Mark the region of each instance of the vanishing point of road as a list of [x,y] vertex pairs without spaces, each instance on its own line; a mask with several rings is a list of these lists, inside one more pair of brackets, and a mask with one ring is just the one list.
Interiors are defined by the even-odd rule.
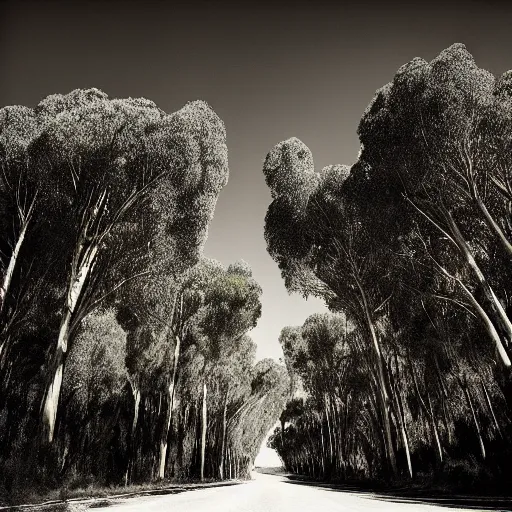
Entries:
[[373,494],[338,490],[315,485],[305,485],[282,476],[254,473],[252,481],[238,485],[213,487],[171,495],[131,498],[104,508],[100,507],[94,509],[115,512],[288,512],[341,512],[345,511],[420,512],[466,510],[481,510],[473,506],[469,508],[451,506],[447,508],[443,506],[405,501],[393,501],[381,498]]

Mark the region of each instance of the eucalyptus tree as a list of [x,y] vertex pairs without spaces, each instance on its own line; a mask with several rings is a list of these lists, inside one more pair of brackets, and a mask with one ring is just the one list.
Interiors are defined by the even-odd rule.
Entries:
[[365,222],[365,216],[369,213],[358,203],[358,181],[366,170],[357,164],[353,168],[339,165],[328,166],[319,173],[315,172],[312,154],[299,139],[290,139],[275,146],[267,156],[264,166],[264,173],[274,199],[266,215],[265,230],[269,253],[278,263],[288,290],[321,296],[333,311],[344,311],[361,330],[374,353],[366,353],[371,360],[368,369],[376,379],[380,408],[380,416],[385,434],[385,451],[392,473],[396,471],[390,397],[382,351],[382,343],[377,328],[377,320],[385,311],[383,307],[389,299],[390,285],[386,278],[386,268],[390,261],[388,248],[375,236],[373,225]]
[[89,315],[81,325],[75,341],[69,353],[68,363],[63,378],[63,401],[67,406],[61,421],[63,446],[61,468],[71,468],[78,473],[85,474],[89,473],[104,476],[106,471],[120,471],[108,457],[116,425],[119,421],[121,404],[127,383],[127,370],[125,365],[126,343],[126,333],[117,322],[115,311],[107,310]]
[[[171,354],[169,364],[162,366],[161,371],[165,376],[166,410],[164,423],[161,430],[160,449],[158,472],[159,478],[163,478],[165,474],[168,440],[177,390],[182,351],[187,349],[194,341],[192,331],[204,307],[206,291],[213,281],[223,270],[221,264],[213,260],[201,259],[199,263],[184,273],[178,283],[171,278],[163,282],[158,275],[156,280],[149,282],[144,295],[146,301],[141,314],[160,325],[156,327]],[[141,299],[136,297],[137,302]]]
[[42,255],[36,260],[30,246],[35,227],[41,220],[41,209],[37,200],[38,188],[34,181],[34,169],[30,167],[27,155],[27,147],[39,131],[39,122],[33,110],[23,106],[10,106],[0,109],[0,164],[1,168],[0,185],[0,269],[1,276],[0,293],[0,383],[2,387],[1,396],[4,397],[13,368],[13,359],[9,353],[19,337],[23,317],[27,316],[32,302],[40,297],[42,291],[39,279],[33,278],[37,272],[36,268],[43,269],[48,262]]
[[[246,333],[255,326],[261,314],[261,303],[260,298],[262,291],[260,286],[252,277],[252,270],[246,265],[234,264],[211,281],[205,291],[204,305],[197,317],[197,322],[193,328],[193,337],[199,349],[204,356],[205,365],[204,376],[208,375],[210,369],[232,353],[238,349],[237,345]],[[204,478],[207,421],[207,383],[205,378],[203,385],[201,449],[201,479]]]
[[[140,311],[136,313],[128,308],[118,307],[117,312],[118,321],[126,333],[126,341],[125,362],[128,380],[132,398],[132,420],[128,438],[127,456],[128,462],[125,474],[125,484],[129,482],[136,471],[134,467],[137,449],[137,430],[141,408],[145,401],[157,391],[165,388],[169,378],[172,361],[172,350],[161,324],[155,317],[142,316]],[[155,427],[146,420],[144,427],[148,431]]]
[[[192,102],[175,114],[166,114],[151,101],[143,99],[110,99],[98,89],[72,91],[69,95],[53,95],[40,102],[33,111],[17,108],[25,117],[15,125],[14,135],[4,132],[2,154],[18,153],[26,165],[27,190],[36,198],[36,206],[53,220],[46,238],[60,234],[59,245],[43,249],[53,250],[56,260],[67,268],[60,282],[62,305],[57,338],[51,353],[48,381],[44,398],[43,417],[48,440],[52,441],[66,355],[76,329],[84,317],[127,281],[148,273],[148,251],[167,257],[167,267],[178,273],[195,263],[205,238],[207,225],[212,216],[217,196],[227,178],[227,153],[223,123],[204,102]],[[19,199],[20,205],[30,206],[17,214],[29,222],[33,202],[25,197]],[[16,247],[11,262],[16,259]],[[6,280],[12,272],[8,268]]]
[[297,358],[304,348],[304,341],[302,338],[300,326],[287,326],[282,329],[279,336],[279,342],[284,356],[284,360],[290,379],[290,398],[292,399],[299,396],[303,393],[303,383],[299,372],[296,367]]
[[[333,311],[345,311],[357,329],[358,339],[374,348],[372,353],[362,349],[380,396],[379,417],[385,432],[385,447],[390,466],[394,467],[395,432],[399,432],[412,476],[407,421],[407,376],[415,363],[407,359],[411,349],[406,333],[422,336],[414,322],[407,320],[409,312],[420,323],[436,323],[442,317],[445,335],[434,334],[439,343],[433,350],[434,360],[441,360],[441,347],[450,343],[449,366],[465,361],[462,331],[479,336],[483,327],[505,367],[510,365],[508,350],[512,325],[505,311],[509,305],[507,287],[510,271],[510,181],[508,175],[511,133],[510,71],[498,79],[478,67],[463,45],[454,45],[429,63],[417,58],[401,68],[391,82],[378,91],[363,115],[358,132],[362,146],[357,163],[351,166],[330,166],[316,173],[309,149],[297,138],[281,142],[267,156],[263,169],[273,198],[266,217],[265,232],[269,252],[279,265],[288,290],[321,296]],[[483,366],[489,354],[485,348],[480,347]],[[475,318],[481,322],[481,327],[474,326]],[[450,379],[449,372],[440,378]]]
[[[283,459],[290,461],[286,446],[292,437],[301,430],[302,442],[293,449],[293,466],[297,468],[298,460],[301,459],[301,472],[307,466],[308,475],[325,478],[346,477],[365,467],[355,460],[366,460],[358,451],[365,441],[370,444],[373,452],[381,452],[377,449],[381,444],[381,424],[378,418],[378,393],[372,375],[367,366],[369,348],[363,336],[349,323],[344,315],[334,314],[324,314],[310,316],[300,328],[284,328],[281,338],[288,346],[284,350],[286,362],[301,377],[306,395],[305,401],[295,399],[289,402],[281,417],[280,439],[273,442],[279,444]],[[293,330],[297,332],[292,342],[286,334]],[[294,450],[304,450],[303,455]]]
[[251,390],[242,402],[238,404],[228,421],[229,443],[227,458],[231,477],[240,478],[246,478],[249,474],[253,462],[267,433],[279,418],[279,414],[285,407],[288,396],[290,383],[288,374],[285,367],[270,359],[264,359],[257,362],[249,375]]
[[[130,381],[134,390],[135,405],[134,428],[136,424],[137,398],[140,394],[140,379],[145,378],[148,386],[143,393],[159,393],[160,437],[157,476],[163,478],[167,470],[168,447],[173,411],[185,387],[202,382],[202,406],[203,412],[201,421],[202,471],[203,476],[206,450],[207,404],[207,390],[210,384],[217,389],[226,386],[224,400],[224,415],[227,411],[227,401],[236,388],[235,384],[230,392],[229,378],[222,376],[223,366],[241,357],[241,351],[250,350],[244,337],[245,333],[254,326],[261,313],[261,289],[252,277],[250,267],[243,262],[231,265],[226,269],[215,260],[201,259],[199,263],[184,273],[178,280],[172,276],[164,277],[159,276],[145,278],[141,296],[138,286],[129,285],[121,297],[119,307],[120,315],[126,317],[125,326],[136,337],[141,335],[150,336],[151,340],[129,350]],[[153,357],[151,362],[158,376],[148,373],[147,357]],[[195,377],[189,382],[187,374],[192,370]],[[226,443],[224,431],[222,443]]]
[[[491,73],[479,68],[463,45],[456,44],[444,51],[430,63],[418,58],[400,68],[392,81],[378,91],[363,115],[358,131],[362,145],[360,160],[371,166],[370,179],[387,185],[383,192],[392,188],[401,191],[405,202],[428,224],[433,235],[424,234],[425,245],[439,271],[470,304],[471,310],[480,318],[495,346],[504,365],[511,366],[507,350],[512,334],[512,326],[502,302],[508,297],[500,278],[510,267],[511,246],[508,221],[510,204],[507,174],[511,116],[508,72],[497,80]],[[434,236],[438,251],[430,251],[429,242]],[[462,277],[458,274],[461,269],[467,270]],[[451,271],[454,262],[458,271]],[[500,252],[508,261],[504,262]]]
[[19,257],[21,249],[24,244],[28,229],[34,213],[37,191],[30,187],[30,178],[26,176],[29,171],[26,155],[26,147],[37,132],[38,126],[36,118],[32,110],[25,107],[5,107],[0,110],[0,162],[2,169],[1,185],[0,187],[2,211],[1,220],[3,224],[2,229],[2,262],[3,268],[0,292],[0,311],[4,311],[5,303],[9,298],[11,285],[16,270],[19,265]]
[[226,461],[227,440],[229,435],[228,428],[228,407],[241,401],[251,392],[251,383],[248,377],[251,373],[255,361],[256,351],[256,345],[248,334],[244,334],[237,342],[237,349],[225,354],[219,359],[218,363],[214,368],[214,378],[218,385],[221,401],[222,419],[221,438],[218,467],[218,472],[220,479],[224,479],[226,475],[225,471]]

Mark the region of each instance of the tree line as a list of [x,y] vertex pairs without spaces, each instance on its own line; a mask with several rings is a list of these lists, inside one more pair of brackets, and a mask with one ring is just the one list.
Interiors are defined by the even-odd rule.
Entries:
[[0,257],[1,263],[0,332],[0,485],[7,494],[17,487],[55,487],[87,484],[126,484],[164,478],[245,478],[263,439],[284,406],[288,385],[287,369],[271,360],[255,361],[255,344],[247,334],[261,316],[261,289],[243,260],[225,267],[201,254],[218,195],[228,180],[228,157],[224,124],[207,104],[198,100],[169,115],[144,98],[112,99],[96,88],[47,97],[34,108],[13,106],[0,109]]
[[460,483],[504,486],[510,469],[511,411],[510,359],[512,352],[511,298],[509,289],[512,248],[512,71],[497,77],[479,67],[462,44],[454,44],[430,62],[417,58],[400,68],[391,82],[379,89],[364,112],[359,125],[360,152],[354,165],[332,165],[316,172],[310,149],[296,137],[277,144],[267,155],[263,171],[273,197],[264,222],[268,251],[278,264],[288,291],[323,298],[332,313],[309,317],[303,326],[283,328],[280,340],[291,379],[291,396],[270,444],[275,447],[288,470],[325,479],[451,479]]

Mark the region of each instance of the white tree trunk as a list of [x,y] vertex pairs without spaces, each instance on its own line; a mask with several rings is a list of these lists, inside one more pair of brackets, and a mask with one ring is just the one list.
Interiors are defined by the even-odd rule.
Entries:
[[489,212],[485,204],[481,198],[475,186],[473,189],[473,195],[478,207],[482,213],[488,227],[498,238],[502,246],[509,257],[512,257],[512,245],[499,225]]
[[125,486],[129,485],[131,468],[133,461],[133,450],[135,433],[138,422],[138,418],[140,406],[141,396],[141,391],[133,381],[129,378],[135,403],[134,406],[134,416],[132,422],[132,426],[130,436],[128,454],[129,459],[127,468],[125,474]]
[[43,419],[47,434],[49,444],[53,441],[55,425],[56,421],[58,404],[59,399],[63,373],[63,362],[61,360],[56,369],[51,383],[47,392],[43,413]]
[[328,405],[327,401],[327,397],[324,393],[324,406],[327,424],[328,433],[329,441],[329,469],[332,470],[332,466],[334,458],[333,444],[332,437],[333,437],[331,425]]
[[141,393],[139,389],[135,388],[132,389],[132,390],[135,402],[134,409],[134,416],[132,424],[132,436],[134,435],[135,431],[138,421],[139,410],[141,397]]
[[73,277],[73,272],[66,299],[66,303],[64,312],[60,327],[56,350],[51,369],[53,376],[51,383],[47,389],[43,411],[43,424],[47,431],[49,444],[53,441],[54,432],[57,414],[63,374],[67,351],[72,318],[81,296],[84,284],[92,267],[97,250],[97,248],[93,248],[86,259],[86,262]]
[[180,353],[180,337],[177,336],[174,354],[173,370],[171,383],[168,388],[169,402],[166,421],[160,444],[159,474],[158,475],[161,480],[165,477],[165,473],[167,450],[167,440],[172,418],[172,413],[174,405],[175,388],[177,371]]
[[407,433],[406,430],[403,420],[402,419],[401,426],[401,432],[404,445],[404,449],[405,449],[408,467],[410,477],[413,478],[413,474],[412,465],[409,446]]
[[206,440],[207,418],[207,404],[206,400],[207,396],[207,387],[205,382],[203,388],[203,393],[202,416],[202,424],[201,447],[201,469],[200,478],[202,482],[204,479],[205,454],[206,444]]
[[165,475],[165,465],[167,450],[167,442],[165,441],[161,441],[160,445],[159,472],[158,478],[163,479]]
[[510,367],[512,364],[499,335],[492,321],[471,292],[460,280],[457,280],[469,299],[485,326],[489,335],[494,342],[499,355],[503,363],[506,367]]
[[19,236],[10,259],[9,264],[5,273],[0,291],[0,312],[2,311],[4,306],[5,300],[9,292],[10,287],[12,280],[12,278],[19,254],[22,245],[27,231],[28,221],[24,222]]
[[481,432],[480,426],[477,419],[476,414],[470,395],[469,391],[466,385],[463,385],[463,389],[469,405],[471,411],[477,434],[478,438],[481,455],[484,461],[486,457],[486,452],[484,443]]
[[487,405],[492,416],[495,427],[501,438],[503,435],[495,414],[490,398],[485,385],[483,381],[482,380],[481,384],[486,400]]
[[381,352],[379,343],[371,315],[365,291],[357,279],[356,280],[362,301],[365,317],[375,353],[375,357],[377,365],[377,381],[379,388],[379,396],[381,404],[381,411],[384,425],[385,443],[390,468],[394,476],[397,474],[396,459],[393,444],[391,426],[389,412],[389,397],[387,391]]
[[492,288],[477,263],[471,250],[463,236],[451,214],[447,212],[447,218],[454,241],[470,267],[477,280],[481,285],[485,295],[493,307],[495,311],[498,321],[506,334],[508,343],[512,343],[512,324],[507,315],[501,303],[495,294]]
[[46,392],[45,401],[43,411],[43,424],[47,434],[49,444],[53,441],[56,420],[61,387],[64,367],[64,362],[67,350],[70,323],[71,319],[71,313],[68,308],[65,312],[62,320],[57,343],[57,349],[52,361],[51,370],[53,373],[53,378]]
[[431,426],[433,433],[436,445],[438,459],[440,464],[443,462],[443,455],[442,448],[437,427],[435,418],[431,401],[429,394],[427,392],[427,396],[429,408],[431,422]]
[[223,480],[224,478],[224,464],[225,452],[226,436],[227,424],[226,420],[227,412],[227,393],[226,393],[223,410],[222,438],[221,445],[221,451],[219,471],[220,479]]

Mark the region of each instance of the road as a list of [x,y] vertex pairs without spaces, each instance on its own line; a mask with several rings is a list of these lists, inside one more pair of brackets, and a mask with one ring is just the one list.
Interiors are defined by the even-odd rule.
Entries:
[[461,508],[446,508],[441,506],[419,503],[396,502],[380,499],[370,494],[361,494],[346,492],[310,485],[303,485],[280,476],[255,473],[254,480],[243,484],[224,487],[215,487],[187,492],[175,495],[153,496],[127,499],[120,503],[93,509],[114,512],[248,512],[329,512],[357,511],[408,512],[417,511],[421,512],[459,510],[470,510]]

